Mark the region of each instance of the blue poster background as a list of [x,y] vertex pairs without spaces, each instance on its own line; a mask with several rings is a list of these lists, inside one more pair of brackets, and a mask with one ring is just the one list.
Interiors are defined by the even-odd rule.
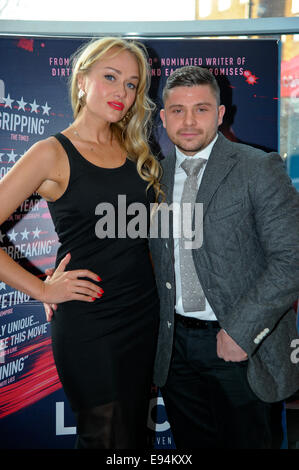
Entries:
[[[73,448],[75,441],[75,419],[66,400],[57,375],[51,351],[50,324],[46,322],[43,306],[19,292],[0,282],[0,448]],[[201,65],[212,69],[221,87],[222,100],[227,109],[221,130],[229,138],[269,150],[278,150],[279,62],[279,44],[274,40],[224,40],[174,39],[168,40],[148,39],[143,41],[148,49],[152,74],[151,95],[159,110],[161,106],[161,92],[167,78],[175,68],[185,65]],[[85,41],[78,39],[0,37],[0,179],[4,176],[29,148],[36,142],[66,128],[73,121],[67,88],[67,83],[71,70],[70,55]],[[0,245],[16,260],[43,279],[46,267],[53,267],[58,244],[46,203],[35,193],[23,203],[0,229]],[[150,443],[157,449],[175,448],[163,401],[158,390],[153,386],[148,423]],[[167,153],[170,143],[156,113],[153,137],[153,148],[156,153]]]

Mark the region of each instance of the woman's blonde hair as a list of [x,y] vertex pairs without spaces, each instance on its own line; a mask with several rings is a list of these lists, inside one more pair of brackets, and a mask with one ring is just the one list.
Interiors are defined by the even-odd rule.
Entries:
[[156,194],[156,201],[160,193],[163,196],[159,181],[161,176],[161,167],[151,152],[148,142],[150,137],[152,113],[155,108],[154,104],[148,96],[148,92],[150,84],[150,70],[147,59],[147,53],[144,44],[115,37],[105,37],[92,41],[78,50],[73,57],[74,64],[70,84],[71,101],[75,120],[84,104],[83,100],[78,97],[78,85],[77,81],[80,74],[87,74],[90,70],[94,63],[104,57],[104,55],[110,52],[116,55],[123,51],[128,51],[133,54],[137,61],[139,69],[139,81],[137,89],[135,102],[124,118],[119,122],[111,124],[112,130],[119,142],[125,149],[129,158],[136,162],[137,170],[142,179],[149,183],[147,188],[153,186]]

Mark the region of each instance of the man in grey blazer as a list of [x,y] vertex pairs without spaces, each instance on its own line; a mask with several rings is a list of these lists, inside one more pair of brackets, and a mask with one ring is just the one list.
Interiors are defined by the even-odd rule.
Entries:
[[[210,72],[199,67],[184,67],[176,70],[167,80],[163,95],[164,108],[160,115],[169,137],[175,145],[173,152],[161,161],[163,172],[162,182],[167,204],[191,202],[193,208],[202,203],[203,224],[193,211],[193,234],[202,230],[202,244],[194,243],[188,253],[182,242],[184,234],[177,229],[181,222],[174,213],[169,236],[151,237],[150,244],[161,305],[161,318],[154,377],[155,384],[160,387],[177,449],[196,448],[271,448],[271,402],[280,402],[299,389],[298,333],[295,313],[292,306],[299,295],[299,195],[293,187],[286,173],[282,159],[275,153],[268,154],[249,146],[231,142],[218,132],[226,108],[220,104],[220,94],[216,80]],[[197,159],[201,160],[200,169],[190,176],[185,168]]]

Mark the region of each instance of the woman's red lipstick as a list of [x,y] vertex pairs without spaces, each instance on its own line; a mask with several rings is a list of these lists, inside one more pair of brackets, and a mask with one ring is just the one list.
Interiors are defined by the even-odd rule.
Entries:
[[123,110],[124,108],[124,104],[120,102],[114,101],[112,102],[108,102],[108,105],[114,109],[119,110]]

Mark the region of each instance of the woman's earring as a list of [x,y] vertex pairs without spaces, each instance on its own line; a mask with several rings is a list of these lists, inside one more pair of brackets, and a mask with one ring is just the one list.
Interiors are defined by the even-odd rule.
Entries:
[[128,123],[132,117],[133,115],[132,111],[130,109],[126,114],[123,119],[123,121],[125,125],[128,124]]
[[85,96],[85,92],[81,89],[79,89],[78,96],[79,101],[80,100]]

